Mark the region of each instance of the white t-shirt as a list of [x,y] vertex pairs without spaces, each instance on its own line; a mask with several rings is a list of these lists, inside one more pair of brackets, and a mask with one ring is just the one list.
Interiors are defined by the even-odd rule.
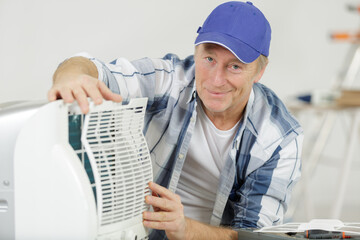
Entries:
[[228,157],[229,149],[237,129],[239,122],[231,129],[224,131],[217,129],[207,116],[199,103],[197,106],[197,119],[187,155],[179,181],[176,192],[181,198],[184,209],[185,216],[208,224],[210,221],[214,205],[219,181],[220,173],[224,163]]

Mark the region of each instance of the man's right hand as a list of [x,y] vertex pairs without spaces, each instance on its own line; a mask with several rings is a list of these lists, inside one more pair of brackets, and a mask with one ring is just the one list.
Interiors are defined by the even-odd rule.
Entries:
[[86,114],[89,110],[89,104],[87,98],[89,97],[93,100],[95,104],[102,104],[103,99],[118,102],[122,102],[122,97],[119,95],[112,92],[103,82],[98,79],[98,74],[96,66],[89,60],[83,57],[73,57],[62,63],[55,72],[53,78],[53,85],[48,92],[48,101],[54,101],[57,99],[62,98],[65,103],[71,103],[75,100],[77,101],[83,113]]

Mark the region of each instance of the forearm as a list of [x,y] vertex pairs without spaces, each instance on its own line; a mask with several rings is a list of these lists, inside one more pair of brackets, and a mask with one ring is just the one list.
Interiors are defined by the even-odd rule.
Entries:
[[200,240],[204,239],[208,240],[212,240],[212,239],[216,240],[219,239],[230,240],[234,239],[234,240],[238,239],[238,233],[235,231],[229,228],[221,227],[217,227],[202,223],[192,219],[188,218],[186,218],[186,240],[194,240],[192,239]]
[[53,83],[54,83],[59,79],[64,76],[75,75],[88,75],[95,78],[98,78],[98,72],[96,67],[94,63],[88,59],[87,58],[78,56],[79,57],[73,57],[66,60],[62,63],[59,66],[56,70],[53,76]]

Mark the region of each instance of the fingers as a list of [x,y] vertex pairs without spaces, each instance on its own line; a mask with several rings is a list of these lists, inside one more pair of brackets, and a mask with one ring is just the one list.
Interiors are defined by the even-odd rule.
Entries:
[[178,215],[176,213],[172,212],[166,212],[162,211],[158,212],[150,212],[148,211],[143,213],[143,218],[144,220],[155,221],[173,221],[177,219],[178,217]]
[[[86,92],[81,88],[77,88],[79,89],[74,89],[73,92],[74,97],[77,101],[80,108],[83,114],[87,114],[89,110],[89,103],[88,101]],[[64,97],[64,102],[68,102],[65,99]]]
[[86,85],[86,83],[83,87],[85,92],[86,92],[87,96],[91,98],[96,105],[98,105],[102,103],[103,99],[103,97],[100,91],[95,84],[90,84]]
[[149,188],[154,192],[163,198],[164,198],[178,202],[181,202],[180,197],[176,194],[172,192],[166,188],[153,182],[149,182]]
[[155,183],[149,182],[149,187],[152,191],[152,196],[146,196],[144,201],[148,204],[153,206],[154,212],[148,212],[150,211],[143,212],[143,222],[144,226],[149,228],[163,230],[167,232],[178,232],[183,233],[185,228],[185,222],[184,209],[180,197],[169,190]]
[[145,198],[145,202],[150,205],[151,205],[155,208],[159,209],[161,211],[175,211],[182,210],[182,207],[181,202],[179,202],[171,200],[164,198],[157,197],[153,196],[146,196]]
[[95,104],[97,105],[102,103],[103,99],[110,100],[116,102],[121,102],[123,98],[119,95],[111,92],[111,91],[104,83],[96,78],[92,77],[88,75],[67,75],[66,77],[62,77],[62,79],[57,81],[49,91],[48,94],[48,101],[54,101],[59,98],[63,99],[65,103],[71,103],[75,100],[77,101],[81,110],[84,114],[88,113],[89,109],[88,97],[92,99]]
[[62,89],[61,91],[56,88],[57,87],[52,87],[48,92],[48,100],[50,101],[54,101],[60,98],[61,98],[65,101],[63,102],[72,103],[74,100],[74,98],[71,90],[69,89]]
[[144,226],[148,228],[160,230],[171,231],[176,231],[178,227],[177,223],[176,226],[173,222],[155,221],[150,221],[144,220],[143,223]]
[[161,230],[172,231],[178,231],[179,229],[183,229],[185,219],[182,208],[178,208],[179,211],[162,211],[163,209],[160,210],[156,212],[148,212],[150,211],[143,212],[143,222],[144,226],[149,228]]
[[116,102],[120,102],[122,101],[122,97],[119,95],[114,93],[106,86],[104,82],[100,81],[99,80],[98,89],[99,89],[101,94],[104,98],[104,99],[109,100]]
[[62,100],[66,103],[71,103],[75,100],[77,101],[80,108],[83,114],[84,114],[88,113],[89,109],[89,105],[87,97],[88,95],[86,91],[83,88],[79,87],[60,87],[55,85],[52,89],[50,89],[48,93],[48,97],[49,101],[54,101],[59,98],[64,99]]
[[51,88],[48,92],[47,97],[50,102],[53,101],[55,101],[57,98],[57,94],[56,90],[55,90]]

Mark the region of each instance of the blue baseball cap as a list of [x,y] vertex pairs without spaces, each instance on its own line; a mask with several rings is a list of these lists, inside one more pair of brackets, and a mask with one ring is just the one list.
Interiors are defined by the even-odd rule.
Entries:
[[226,48],[230,51],[243,63],[250,63],[257,59],[261,54],[267,56],[269,55],[269,51],[271,36],[271,28],[269,23],[261,11],[250,2],[231,1],[221,4],[212,11],[205,21],[202,27],[198,28],[198,35],[195,42],[195,46],[204,43],[212,43],[220,45]]

